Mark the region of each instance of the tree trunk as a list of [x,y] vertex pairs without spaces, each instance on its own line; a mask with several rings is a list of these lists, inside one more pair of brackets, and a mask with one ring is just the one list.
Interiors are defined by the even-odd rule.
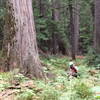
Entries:
[[69,1],[69,5],[70,19],[70,32],[69,30],[70,34],[70,38],[71,50],[71,55],[73,60],[75,60],[75,34],[74,23],[73,10],[72,3],[73,2]]
[[[38,52],[36,38],[35,26],[34,21],[32,7],[32,0],[7,0],[9,1],[8,4],[9,8],[12,8],[12,12],[11,13],[14,18],[13,19],[15,24],[13,28],[15,29],[15,32],[11,34],[13,34],[13,38],[10,42],[10,54],[9,56],[12,60],[9,60],[18,64],[16,65],[22,67],[21,68],[21,72],[26,75],[29,75],[33,77],[33,76],[37,78],[43,78],[44,76],[40,62]],[[13,55],[14,53],[13,57],[14,56],[12,59],[12,53]],[[14,59],[15,59],[17,60],[14,61]],[[10,28],[12,28],[11,26]],[[15,65],[17,64],[13,64]]]
[[93,27],[93,47],[95,48],[96,47],[95,44],[96,39],[95,38],[95,33],[94,35],[95,31],[95,27],[94,29],[95,25],[95,10],[94,1],[92,1],[91,4],[91,9],[92,19],[93,25],[92,23]]
[[40,0],[38,1],[39,3],[39,7],[40,13],[40,17],[45,17],[46,13],[46,8],[44,2],[44,0]]
[[79,6],[79,2],[76,0],[75,0],[74,5],[73,17],[74,23],[74,29],[75,37],[74,35],[75,41],[75,54],[77,54],[78,56],[79,50],[79,11],[80,7]]
[[96,50],[99,54],[100,52],[100,0],[95,0],[95,42],[94,40],[95,44],[94,42]]
[[[52,10],[52,21],[53,19],[55,23],[59,21],[60,17],[59,8],[58,10],[59,6],[59,1],[57,0],[52,0],[53,9]],[[59,51],[58,37],[59,34],[57,34],[59,33],[55,31],[55,28],[54,31],[52,34],[52,38],[53,42],[52,40],[53,50],[53,54],[57,54]]]

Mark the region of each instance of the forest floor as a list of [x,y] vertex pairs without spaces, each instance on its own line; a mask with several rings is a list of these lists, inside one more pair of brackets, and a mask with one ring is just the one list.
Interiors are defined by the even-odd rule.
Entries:
[[63,57],[49,57],[49,59],[43,58],[41,58],[43,66],[43,68],[45,72],[48,75],[49,79],[45,81],[46,80],[40,80],[34,79],[36,78],[30,79],[28,78],[23,76],[22,74],[18,73],[18,71],[17,69],[12,72],[2,73],[0,73],[0,100],[100,100],[100,70],[96,70],[96,69],[90,66],[86,66],[88,65],[84,62],[84,58],[77,58],[76,63],[78,65],[79,69],[79,75],[81,75],[77,78],[73,78],[69,79],[67,72],[69,68],[69,58]]

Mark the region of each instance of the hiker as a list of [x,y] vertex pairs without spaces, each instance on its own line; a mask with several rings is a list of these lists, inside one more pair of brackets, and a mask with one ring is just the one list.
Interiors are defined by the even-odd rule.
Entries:
[[78,69],[76,65],[71,61],[70,63],[69,61],[69,65],[70,69],[68,70],[70,70],[69,75],[75,77],[77,77]]

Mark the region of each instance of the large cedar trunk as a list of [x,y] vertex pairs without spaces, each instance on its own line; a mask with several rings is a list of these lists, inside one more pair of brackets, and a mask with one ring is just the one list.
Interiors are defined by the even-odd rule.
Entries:
[[95,38],[94,36],[95,40],[94,42],[96,50],[99,54],[100,52],[100,0],[95,0]]
[[[38,52],[36,39],[36,35],[34,21],[32,7],[32,0],[7,0],[9,1],[8,4],[10,9],[12,7],[13,10],[12,14],[14,18],[15,24],[16,25],[15,28],[15,32],[14,36],[12,40],[13,40],[13,44],[14,44],[12,48],[12,41],[10,44],[11,48],[10,52],[10,56],[8,57],[10,57],[12,62],[17,63],[17,66],[20,66],[21,70],[22,73],[23,71],[23,74],[32,76],[33,78],[33,76],[37,78],[43,78],[44,76],[40,62]],[[15,57],[11,58],[12,56],[12,54],[14,54],[13,56]],[[13,60],[16,59],[15,61]],[[16,65],[15,63],[14,65]]]

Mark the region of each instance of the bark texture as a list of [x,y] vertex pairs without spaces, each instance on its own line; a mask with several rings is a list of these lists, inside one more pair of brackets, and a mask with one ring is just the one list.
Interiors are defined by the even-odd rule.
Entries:
[[16,58],[17,64],[18,64],[19,61],[19,65],[16,66],[21,66],[21,71],[26,75],[35,76],[37,78],[43,78],[44,76],[40,62],[38,52],[37,46],[36,37],[35,25],[33,19],[34,19],[33,17],[32,4],[32,0],[8,0],[9,7],[12,7],[13,9],[12,15],[14,16],[15,24],[15,34],[13,38],[14,41],[13,42],[14,44],[12,48],[11,48],[12,53],[14,53],[14,57],[17,58],[17,60]]
[[78,0],[75,0],[74,2],[74,6],[73,10],[74,8],[73,14],[74,26],[74,30],[75,36],[74,34],[75,42],[75,54],[78,55],[79,51],[79,23],[80,25],[79,21],[80,17],[79,19],[79,12],[80,8]]
[[[52,19],[56,22],[58,22],[60,19],[60,13],[58,7],[59,9],[59,0],[52,0],[53,9],[52,10]],[[54,30],[54,32],[52,34],[52,41],[53,39],[52,43],[53,49],[53,54],[57,54],[59,51],[58,37],[59,34]]]
[[95,33],[94,37],[95,35],[95,40],[94,41],[95,47],[97,52],[100,53],[100,0],[95,0]]
[[75,30],[74,23],[73,10],[73,6],[71,1],[69,1],[69,5],[70,19],[70,31],[69,29],[70,34],[70,38],[71,50],[71,56],[74,61],[75,57]]

